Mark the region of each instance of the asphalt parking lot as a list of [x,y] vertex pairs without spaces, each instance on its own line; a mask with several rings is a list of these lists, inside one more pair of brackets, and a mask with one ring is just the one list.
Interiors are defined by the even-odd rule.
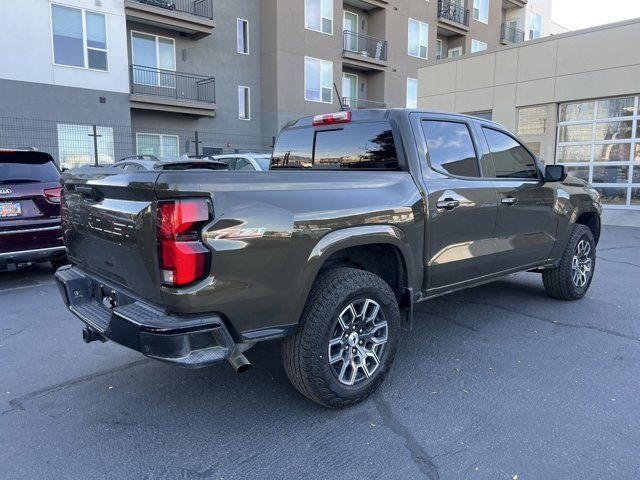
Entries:
[[571,303],[546,298],[539,274],[524,273],[496,283],[433,300],[418,307],[413,331],[404,337],[390,377],[372,398],[350,410],[332,411],[317,406],[295,392],[284,375],[277,343],[259,345],[247,353],[254,367],[246,374],[236,375],[227,364],[193,372],[167,366],[110,343],[85,345],[81,339],[81,323],[63,307],[49,268],[41,266],[0,276],[0,479],[67,478],[222,479],[259,478],[398,478],[461,479],[575,479],[636,478],[640,468],[640,312],[640,229],[606,227],[599,247],[595,278],[587,298]]

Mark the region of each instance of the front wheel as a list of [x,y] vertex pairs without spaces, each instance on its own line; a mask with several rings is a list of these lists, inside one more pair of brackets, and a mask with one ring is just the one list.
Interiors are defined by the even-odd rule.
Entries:
[[379,277],[369,272],[350,268],[338,268],[321,274],[314,284],[302,315],[297,333],[283,341],[283,357],[286,373],[296,389],[310,399],[326,407],[343,407],[355,404],[363,400],[377,388],[387,374],[395,355],[400,333],[399,311],[396,298],[390,287]]
[[555,298],[567,300],[575,300],[583,297],[589,288],[593,277],[596,259],[596,246],[594,237],[590,229],[584,225],[578,224],[574,227],[558,267],[543,271],[543,284],[548,295]]

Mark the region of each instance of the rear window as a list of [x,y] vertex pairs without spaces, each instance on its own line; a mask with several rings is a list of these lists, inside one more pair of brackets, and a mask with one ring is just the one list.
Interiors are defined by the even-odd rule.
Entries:
[[60,178],[60,174],[51,157],[47,154],[32,152],[0,152],[0,183],[39,182],[57,182]]
[[367,122],[338,125],[328,129],[316,130],[310,127],[285,130],[279,136],[274,149],[271,168],[355,169],[398,169],[398,159],[391,128],[389,122]]

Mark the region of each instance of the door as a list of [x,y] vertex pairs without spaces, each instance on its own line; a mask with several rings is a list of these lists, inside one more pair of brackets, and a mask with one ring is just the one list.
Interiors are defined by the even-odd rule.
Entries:
[[493,176],[499,202],[496,229],[496,270],[501,271],[526,267],[543,262],[548,259],[556,240],[557,217],[554,211],[555,190],[544,183],[541,177],[542,173],[533,155],[518,141],[508,133],[485,125],[480,128],[485,139],[494,170]]
[[436,41],[436,59],[441,59],[442,57],[443,48],[443,44],[442,40],[438,39]]
[[352,12],[344,11],[343,14],[343,27],[344,31],[349,33],[345,33],[345,49],[350,51],[357,52],[359,51],[358,46],[358,15]]
[[342,93],[344,98],[344,102],[345,106],[353,108],[357,108],[358,88],[358,76],[354,74],[343,73],[342,82]]
[[462,55],[463,51],[462,47],[460,46],[461,47],[452,48],[448,50],[448,55],[450,58],[454,58]]
[[497,196],[491,178],[483,178],[477,154],[480,150],[472,135],[472,125],[464,120],[453,121],[446,117],[422,116],[416,126],[419,145],[424,151],[422,169],[427,195],[428,219],[426,223],[425,246],[426,290],[431,295],[482,278],[492,273],[495,247],[494,234],[497,212]]

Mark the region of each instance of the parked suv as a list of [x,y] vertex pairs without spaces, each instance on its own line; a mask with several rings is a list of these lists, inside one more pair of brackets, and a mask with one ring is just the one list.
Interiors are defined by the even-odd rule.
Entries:
[[566,176],[562,165],[542,166],[518,138],[498,124],[467,116],[419,110],[395,109],[350,111],[304,118],[287,125],[277,139],[269,171],[119,171],[115,169],[78,169],[64,173],[63,221],[71,265],[55,273],[66,305],[85,323],[85,341],[110,339],[158,360],[187,367],[200,367],[227,359],[238,372],[250,367],[245,351],[259,341],[283,339],[284,366],[290,381],[303,395],[327,407],[351,406],[373,392],[390,369],[397,349],[402,348],[399,331],[411,328],[413,305],[459,289],[480,285],[520,271],[540,271],[545,291],[553,298],[575,301],[586,294],[594,274],[601,210],[598,193],[581,179]]
[[11,270],[30,263],[50,261],[55,269],[66,263],[66,257],[60,218],[60,202],[61,196],[60,173],[52,157],[48,153],[27,149],[0,149],[0,270]]

